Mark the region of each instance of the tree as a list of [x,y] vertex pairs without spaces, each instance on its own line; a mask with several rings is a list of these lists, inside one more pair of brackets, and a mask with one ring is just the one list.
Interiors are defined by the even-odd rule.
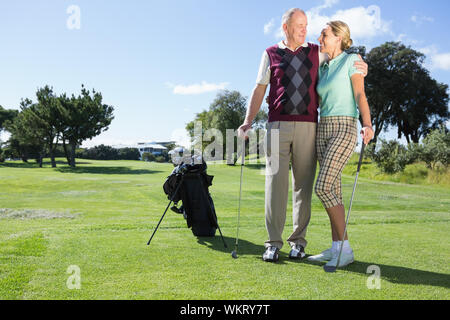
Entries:
[[8,149],[11,154],[21,157],[24,162],[27,162],[30,156],[35,157],[38,162],[40,167],[42,167],[42,160],[46,151],[47,141],[47,137],[46,133],[47,127],[46,123],[39,118],[39,104],[33,104],[31,100],[26,99],[21,101],[21,111],[13,121],[6,121],[5,126],[11,135],[8,141],[9,146]]
[[398,130],[398,138],[404,135],[408,143],[413,142],[418,143],[421,137],[425,136],[432,130],[438,128],[449,119],[448,105],[449,97],[447,93],[448,86],[438,82],[430,77],[427,70],[418,70],[407,85],[408,89],[404,91],[409,92],[409,99],[406,97],[404,103],[400,106],[395,115],[390,121],[390,123],[397,126]]
[[[195,127],[195,123],[197,122],[201,122],[202,126],[202,131],[201,133],[202,137],[206,130],[212,128],[212,123],[211,125],[213,115],[211,111],[207,111],[205,110],[200,113],[196,114],[196,116],[194,120],[190,122],[186,125],[186,129],[193,140],[193,145],[197,145],[199,142],[197,141],[199,137],[196,136]],[[208,143],[209,142],[203,141],[202,145],[200,146],[202,150],[205,148]]]
[[375,136],[373,142],[376,143],[378,137],[381,132],[387,129],[389,121],[391,117],[395,102],[398,85],[398,79],[394,77],[396,73],[396,67],[393,59],[396,49],[392,44],[388,43],[372,49],[366,57],[366,61],[369,67],[369,71],[365,81],[365,88],[371,112],[371,117]]
[[76,147],[86,140],[94,137],[107,130],[109,126],[114,118],[113,113],[114,109],[113,107],[102,103],[103,98],[102,95],[94,90],[91,92],[85,89],[84,85],[82,85],[81,94],[77,98],[73,95],[69,98],[64,94],[59,97],[61,106],[64,110],[62,120],[62,130],[61,134],[63,145],[66,151],[66,140],[70,146],[68,154],[69,165],[75,168],[75,153]]
[[[229,129],[237,130],[244,120],[246,111],[246,105],[247,99],[237,91],[230,91],[226,90],[219,93],[211,104],[208,111],[204,111],[196,115],[196,119],[193,121],[187,124],[186,128],[190,135],[194,138],[193,145],[202,150],[203,151],[212,141],[203,141],[203,136],[206,131],[212,129],[216,129],[221,133],[224,143],[226,138],[226,130]],[[196,132],[194,132],[195,126],[195,122],[199,122],[198,121],[202,123],[202,128],[201,137],[198,137]],[[202,146],[198,145],[199,141],[197,139],[202,138]],[[222,146],[222,154],[223,152],[223,144]]]
[[243,122],[245,117],[246,111],[247,98],[243,96],[237,91],[230,91],[226,90],[223,92],[219,93],[215,99],[210,106],[210,111],[212,114],[211,123],[211,127],[219,130],[223,134],[224,138],[226,134],[226,129],[238,129]]
[[[62,140],[64,149],[69,165],[75,167],[75,151],[77,146],[87,139],[91,139],[107,129],[113,119],[113,107],[102,103],[102,95],[93,89],[92,94],[82,86],[81,95],[69,98],[64,94],[58,97],[53,93],[53,89],[48,86],[38,89],[36,94],[38,102],[34,103],[28,99],[22,100],[20,113],[14,121],[9,121],[8,129],[12,134],[10,141],[10,147],[14,147],[19,155],[26,161],[29,149],[38,150],[40,163],[42,166],[42,159],[48,151],[52,161],[52,167],[56,167],[55,153],[59,140]],[[0,111],[2,125],[4,117],[3,107]],[[66,141],[72,149],[67,150]]]
[[[0,134],[5,128],[5,123],[8,121],[12,121],[19,114],[18,110],[12,110],[4,109],[1,105],[0,108]],[[4,162],[5,157],[4,153],[2,149],[3,145],[2,141],[0,139],[0,162]]]
[[366,78],[366,91],[371,111],[371,115],[375,133],[375,142],[379,134],[391,125],[398,128],[398,138],[404,136],[408,142],[412,141],[417,143],[421,137],[429,131],[449,119],[447,86],[439,83],[430,77],[429,72],[423,67],[424,55],[398,42],[388,42],[380,46],[372,49],[367,55],[365,59],[369,66],[369,72]]
[[38,150],[38,161],[42,166],[42,159],[47,152],[50,155],[52,167],[56,167],[55,155],[55,151],[58,144],[59,134],[61,127],[61,118],[59,101],[49,86],[46,86],[37,90],[36,94],[38,102],[34,103],[29,99],[22,100],[21,105],[21,112],[17,122],[11,123],[10,128],[14,132],[13,136],[10,140],[10,145],[16,149],[23,159],[27,159],[28,150],[33,149],[34,151]]
[[11,109],[12,110],[6,109],[4,109],[0,104],[0,132],[5,129],[4,126],[5,122],[8,121],[12,121],[18,114],[19,112],[20,111]]
[[[192,137],[196,138],[194,130],[196,121],[202,122],[202,137],[207,129],[215,129],[219,130],[223,138],[226,139],[226,130],[228,129],[237,130],[244,121],[246,113],[247,103],[247,97],[242,96],[240,92],[226,90],[219,93],[209,107],[209,110],[205,110],[197,114],[195,120],[188,123],[186,129],[191,136]],[[263,108],[258,113],[253,122],[254,129],[263,129],[268,118],[267,111]],[[202,150],[212,142],[210,141],[203,141],[201,146]],[[197,143],[195,140],[194,145]]]
[[36,94],[38,102],[33,109],[36,117],[35,120],[39,122],[39,130],[41,131],[45,138],[44,140],[51,159],[51,163],[52,167],[56,167],[55,155],[55,151],[58,145],[58,142],[60,138],[60,133],[63,129],[62,119],[64,111],[61,106],[60,101],[55,95],[52,88],[51,89],[48,85],[37,90]]

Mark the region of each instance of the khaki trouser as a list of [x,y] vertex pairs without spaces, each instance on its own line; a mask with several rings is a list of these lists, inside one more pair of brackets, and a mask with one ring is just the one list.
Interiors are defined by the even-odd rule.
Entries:
[[[265,200],[265,218],[269,239],[265,242],[265,246],[275,246],[281,249],[283,245],[282,235],[285,223],[289,188],[289,165],[292,160],[293,218],[293,232],[287,240],[290,245],[299,244],[306,248],[307,242],[305,238],[311,214],[311,200],[316,168],[316,152],[315,141],[317,124],[310,122],[276,121],[267,124],[267,132],[266,137],[267,141],[266,156],[266,177]],[[279,139],[278,152],[271,142],[271,138],[277,128],[279,132]]]

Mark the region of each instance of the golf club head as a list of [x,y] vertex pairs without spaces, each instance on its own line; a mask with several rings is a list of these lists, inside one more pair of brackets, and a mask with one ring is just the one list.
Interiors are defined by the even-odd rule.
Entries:
[[236,251],[232,251],[231,256],[235,259],[239,258],[238,257]]
[[325,272],[330,273],[332,273],[336,272],[337,269],[336,266],[326,266],[326,264],[323,268]]

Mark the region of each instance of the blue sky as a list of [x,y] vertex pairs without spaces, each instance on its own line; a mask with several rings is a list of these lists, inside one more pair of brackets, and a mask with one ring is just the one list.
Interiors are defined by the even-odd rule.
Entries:
[[[101,92],[106,103],[115,106],[115,118],[108,131],[88,142],[84,146],[99,144],[130,144],[140,141],[147,141],[180,139],[186,125],[195,115],[208,107],[220,89],[237,90],[247,97],[252,93],[262,51],[279,41],[279,28],[283,12],[292,7],[299,7],[307,11],[309,18],[308,40],[315,42],[321,29],[328,20],[341,19],[349,24],[355,44],[372,48],[385,42],[399,40],[427,54],[426,64],[435,80],[450,84],[450,42],[448,36],[450,3],[446,0],[432,0],[428,1],[408,0],[382,1],[324,0],[297,1],[233,0],[222,1],[206,0],[142,1],[29,0],[25,1],[2,1],[0,5],[0,37],[2,45],[0,52],[0,106],[18,109],[21,98],[34,98],[37,88],[49,84],[58,93],[78,94],[82,83]],[[74,5],[80,12],[68,10]]]

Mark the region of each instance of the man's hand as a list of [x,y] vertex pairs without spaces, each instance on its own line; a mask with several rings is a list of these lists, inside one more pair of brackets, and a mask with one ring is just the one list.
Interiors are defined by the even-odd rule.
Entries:
[[248,130],[252,128],[252,123],[260,109],[262,103],[264,98],[267,87],[266,85],[257,84],[254,89],[250,100],[250,104],[247,111],[244,123],[240,126],[238,130],[238,135],[241,130],[244,134],[246,139],[249,137],[246,134]]
[[357,70],[363,72],[363,76],[366,77],[368,73],[368,67],[367,63],[364,62],[361,56],[361,55],[358,54],[360,61],[355,61],[354,66]]
[[247,131],[251,129],[252,125],[250,122],[250,124],[243,122],[245,123],[241,125],[238,130],[238,137],[244,137],[246,139],[248,138]]

